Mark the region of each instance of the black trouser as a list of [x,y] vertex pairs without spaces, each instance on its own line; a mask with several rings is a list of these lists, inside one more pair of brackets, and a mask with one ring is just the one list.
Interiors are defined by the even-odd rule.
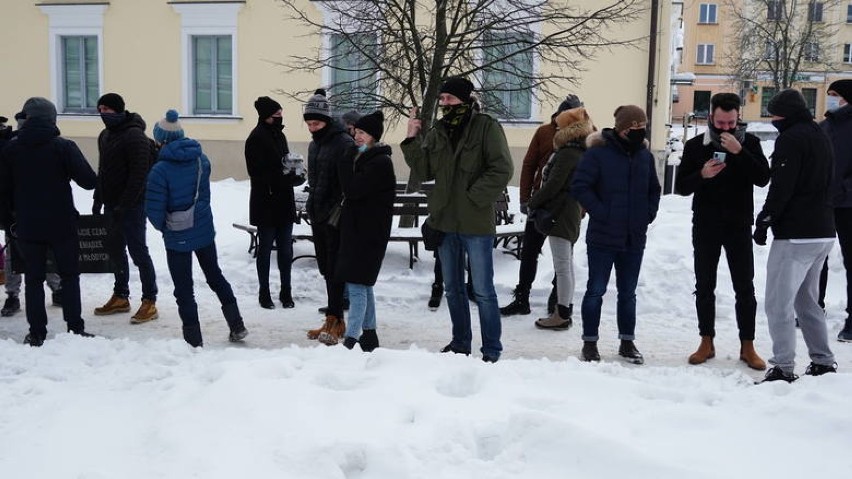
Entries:
[[740,340],[754,340],[755,329],[756,302],[753,283],[754,269],[751,230],[751,225],[718,223],[714,224],[693,224],[694,265],[696,280],[696,305],[700,336],[715,337],[715,290],[717,282],[717,270],[722,247],[724,247],[735,294],[735,311]]
[[[835,208],[834,212],[836,232],[842,256],[846,277],[846,312],[852,315],[852,310],[850,310],[850,299],[852,299],[852,208]],[[825,308],[825,303],[824,301],[826,292],[828,275],[828,261],[826,258],[820,278],[819,299],[819,303],[821,307]]]
[[46,264],[48,249],[53,250],[57,271],[61,279],[63,317],[69,330],[80,333],[84,331],[84,321],[81,316],[81,305],[79,279],[79,242],[77,234],[74,230],[71,234],[61,234],[47,241],[34,241],[19,239],[17,244],[25,263],[26,315],[32,336],[44,339],[47,333],[47,316],[45,306],[44,285],[46,274]]
[[523,240],[520,258],[521,262],[519,270],[519,289],[526,291],[530,290],[537,274],[538,257],[541,253],[542,249],[547,237],[539,232],[535,227],[533,221],[527,221],[525,227]]
[[340,234],[338,229],[330,226],[326,223],[311,225],[316,257],[319,269],[326,282],[328,314],[343,319],[343,303],[345,283],[335,280],[335,273],[340,242]]

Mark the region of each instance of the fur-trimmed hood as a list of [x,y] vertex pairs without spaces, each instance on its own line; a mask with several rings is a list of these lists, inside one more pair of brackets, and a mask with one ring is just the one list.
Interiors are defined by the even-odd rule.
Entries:
[[558,129],[555,134],[553,144],[554,150],[558,149],[572,142],[583,144],[586,138],[591,134],[596,131],[594,125],[589,118],[573,123],[563,128]]
[[[618,139],[617,133],[611,128],[606,128],[600,131],[597,131],[589,135],[586,139],[586,147],[589,148],[602,146],[606,145],[608,141],[612,142],[623,150],[625,148]],[[643,142],[644,148],[649,149],[649,143],[646,138]]]

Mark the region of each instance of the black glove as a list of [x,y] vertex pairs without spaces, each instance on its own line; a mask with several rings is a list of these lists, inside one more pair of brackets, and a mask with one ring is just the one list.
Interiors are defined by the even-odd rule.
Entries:
[[100,215],[103,205],[102,203],[96,201],[93,203],[92,210],[92,214],[95,215]]
[[756,244],[761,246],[765,246],[767,241],[768,228],[771,226],[772,220],[771,216],[763,211],[758,215],[755,224],[755,229],[753,235],[753,239]]
[[528,203],[521,203],[520,206],[520,212],[525,215],[528,215],[529,212]]

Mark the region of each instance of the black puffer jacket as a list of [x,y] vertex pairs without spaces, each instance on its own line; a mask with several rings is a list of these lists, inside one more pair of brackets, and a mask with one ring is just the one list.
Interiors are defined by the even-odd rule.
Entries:
[[74,142],[60,137],[56,124],[31,118],[15,138],[0,152],[0,223],[9,226],[16,221],[16,233],[19,238],[34,241],[42,241],[61,236],[76,236],[78,212],[75,208],[70,184],[72,180],[82,188],[90,190],[95,187],[96,175]]
[[310,144],[308,156],[308,180],[310,187],[310,192],[306,206],[308,214],[313,224],[317,225],[326,222],[333,208],[340,203],[342,196],[342,189],[338,170],[342,168],[352,168],[352,160],[356,151],[352,137],[348,134],[338,122],[332,121],[323,129],[313,134],[313,140]]
[[276,227],[292,224],[295,220],[295,204],[293,187],[304,183],[305,178],[291,173],[284,175],[282,161],[289,152],[286,137],[277,126],[270,125],[260,120],[247,139],[245,145],[245,155],[247,168],[251,184],[249,211],[250,225]]
[[835,232],[831,193],[834,163],[830,140],[806,110],[799,116],[786,118],[775,143],[771,167],[771,181],[765,204],[757,219],[770,222],[775,239],[806,239],[834,237]]
[[115,127],[104,129],[99,136],[98,141],[99,152],[98,185],[94,194],[95,203],[103,203],[106,207],[126,209],[139,206],[144,198],[144,191],[152,157],[152,144],[145,134],[146,125],[143,119],[136,113],[126,112],[126,120]]
[[852,208],[852,104],[847,104],[835,111],[831,111],[825,114],[826,119],[820,123],[823,130],[829,137],[832,143],[834,154],[835,170],[832,192],[833,207],[840,208]]
[[377,144],[355,158],[354,167],[351,172],[342,172],[345,195],[344,205],[339,223],[341,240],[336,272],[337,279],[341,281],[372,286],[376,282],[386,250],[392,225],[396,181],[391,158],[391,147],[383,144]]

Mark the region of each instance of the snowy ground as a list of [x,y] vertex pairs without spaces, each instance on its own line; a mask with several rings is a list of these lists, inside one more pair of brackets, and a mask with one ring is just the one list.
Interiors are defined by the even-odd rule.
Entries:
[[[231,346],[219,307],[197,267],[195,277],[205,339],[205,350],[191,350],[182,340],[161,238],[149,229],[149,245],[158,270],[160,320],[144,325],[129,325],[129,314],[96,318],[90,311],[110,297],[112,281],[109,275],[85,275],[81,280],[87,329],[103,337],[87,341],[65,334],[60,309],[48,307],[50,335],[42,349],[20,345],[27,329],[24,314],[0,319],[0,478],[229,478],[240,477],[349,478],[578,477],[617,478],[848,477],[852,470],[847,457],[852,426],[852,345],[832,342],[841,373],[787,384],[752,385],[762,375],[740,363],[728,268],[719,269],[717,357],[703,366],[688,366],[685,359],[699,343],[694,310],[689,198],[664,196],[657,221],[652,225],[638,290],[638,347],[646,356],[645,366],[626,365],[617,359],[614,289],[605,297],[600,364],[579,363],[580,331],[554,332],[535,330],[533,320],[543,314],[553,267],[546,247],[532,295],[534,314],[504,319],[504,355],[497,365],[483,364],[476,354],[469,358],[435,353],[449,340],[450,324],[445,304],[435,313],[426,308],[434,264],[427,254],[409,271],[406,245],[391,244],[376,290],[382,348],[370,355],[308,341],[303,331],[321,324],[317,308],[323,305],[322,284],[313,260],[300,258],[292,267],[296,309],[267,311],[257,307],[254,264],[247,252],[248,236],[229,225],[247,220],[248,182],[227,180],[212,185],[220,262],[236,292],[250,333],[244,346]],[[835,337],[844,320],[845,286],[838,248],[832,252],[827,308],[830,336]],[[767,359],[771,349],[762,305],[768,247],[755,247],[758,300],[757,350]],[[506,304],[517,278],[518,261],[495,250],[496,285],[501,304]],[[575,252],[578,283],[575,302],[582,300],[587,272],[583,236]],[[804,343],[799,339],[799,374],[808,362]],[[89,194],[76,191],[80,211],[89,210]],[[138,306],[139,280],[132,270],[133,307]],[[295,254],[311,253],[311,243],[298,242]],[[756,204],[761,205],[766,191],[756,192]]]

